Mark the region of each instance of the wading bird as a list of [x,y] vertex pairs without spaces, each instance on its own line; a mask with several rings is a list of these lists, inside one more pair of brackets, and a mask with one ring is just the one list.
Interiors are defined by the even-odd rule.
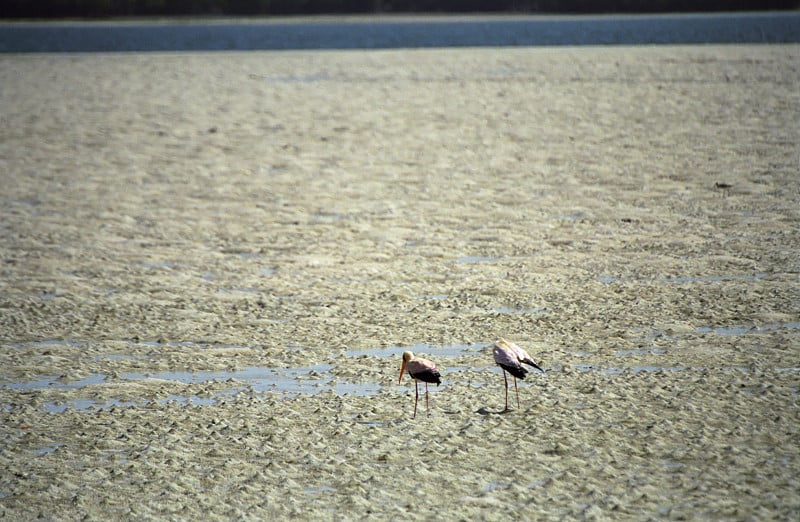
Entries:
[[522,365],[523,362],[545,373],[543,369],[537,365],[528,353],[514,343],[501,338],[493,344],[493,355],[495,361],[503,370],[505,385],[505,411],[509,411],[508,402],[508,386],[506,372],[510,373],[514,378],[514,382],[517,398],[518,409],[520,408],[519,395],[517,383],[517,379],[524,379],[528,371]]
[[414,412],[412,418],[415,418],[419,393],[418,390],[418,382],[422,380],[425,384],[426,400],[426,408],[429,412],[428,399],[428,383],[434,383],[438,386],[441,382],[440,375],[433,362],[422,358],[416,358],[411,351],[405,351],[402,355],[402,360],[400,376],[398,380],[398,385],[402,380],[403,373],[407,369],[410,376],[414,379],[415,385],[415,397]]

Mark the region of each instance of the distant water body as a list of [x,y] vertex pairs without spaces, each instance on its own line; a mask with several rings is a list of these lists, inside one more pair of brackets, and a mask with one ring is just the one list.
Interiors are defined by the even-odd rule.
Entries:
[[771,43],[800,43],[800,12],[784,12],[642,15],[566,16],[451,16],[326,18],[258,19],[199,21],[168,20],[164,21],[88,22],[0,22],[0,52],[128,52],[364,49],[517,46],[702,44]]

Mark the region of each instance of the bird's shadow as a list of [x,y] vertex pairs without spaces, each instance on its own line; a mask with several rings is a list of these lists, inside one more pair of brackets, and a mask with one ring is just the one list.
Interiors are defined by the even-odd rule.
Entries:
[[510,413],[515,410],[509,409],[503,409],[494,411],[490,410],[485,407],[481,407],[475,412],[481,415],[502,415]]

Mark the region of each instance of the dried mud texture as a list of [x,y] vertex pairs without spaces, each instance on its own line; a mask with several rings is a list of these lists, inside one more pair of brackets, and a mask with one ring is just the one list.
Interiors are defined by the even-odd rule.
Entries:
[[[1,180],[0,230],[0,519],[355,519],[794,519],[800,510],[800,375],[800,156],[800,46],[650,47],[0,56]],[[502,335],[525,347],[547,370],[520,385],[521,409],[503,415],[503,380],[491,361],[490,341]],[[401,352],[410,347],[437,362],[444,380],[412,421],[413,385],[397,385]]]

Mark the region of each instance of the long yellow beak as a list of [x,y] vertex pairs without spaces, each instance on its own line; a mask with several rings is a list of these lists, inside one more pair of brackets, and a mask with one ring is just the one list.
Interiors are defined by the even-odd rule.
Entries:
[[406,362],[407,361],[403,360],[401,366],[400,376],[398,380],[398,384],[400,384],[402,379],[403,374],[406,368]]

